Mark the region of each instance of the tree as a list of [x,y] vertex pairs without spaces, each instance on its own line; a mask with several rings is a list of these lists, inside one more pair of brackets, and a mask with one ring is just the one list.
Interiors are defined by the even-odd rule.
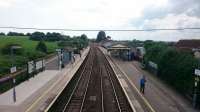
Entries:
[[26,33],[26,36],[31,36],[31,33]]
[[24,36],[24,33],[12,32],[10,32],[6,35],[11,36]]
[[36,50],[46,53],[47,53],[47,47],[44,41],[40,41],[36,47]]
[[198,62],[191,53],[187,52],[183,52],[179,51],[173,47],[167,45],[166,43],[160,42],[146,41],[145,44],[146,51],[145,58],[146,65],[147,63],[148,65],[148,61],[152,61],[156,63],[158,66],[158,74],[159,78],[160,78],[176,89],[181,93],[189,95],[193,90],[194,78],[193,73],[194,75],[194,69],[197,68],[198,68],[199,64]]
[[87,40],[87,35],[83,34],[82,34],[80,38],[83,40]]
[[106,39],[106,33],[104,31],[100,31],[97,36],[97,37],[96,41],[99,42],[105,39]]
[[166,81],[167,82],[171,85],[176,89],[181,92],[185,94],[190,94],[191,90],[192,92],[193,87],[194,79],[193,81],[194,75],[193,77],[194,71],[194,69],[198,68],[198,63],[197,59],[194,58],[190,53],[186,52],[182,52],[175,50],[177,49],[171,48],[169,48],[164,51],[166,52],[163,52],[163,56],[161,58],[159,65],[159,77]]
[[159,63],[163,53],[168,47],[167,44],[166,44],[162,42],[147,42],[149,43],[145,43],[144,47],[145,45],[146,54],[144,56],[145,61],[147,62],[148,61],[152,61],[158,64]]
[[63,39],[66,41],[72,40],[70,39],[72,38],[68,35],[63,35]]
[[51,33],[49,31],[46,35],[46,40],[49,41],[57,41],[64,40],[63,36],[59,33],[54,33],[56,32]]
[[0,34],[1,36],[5,36],[5,33],[1,32]]
[[42,32],[36,32],[32,33],[32,35],[30,36],[30,40],[34,40],[39,41],[45,40],[45,34]]

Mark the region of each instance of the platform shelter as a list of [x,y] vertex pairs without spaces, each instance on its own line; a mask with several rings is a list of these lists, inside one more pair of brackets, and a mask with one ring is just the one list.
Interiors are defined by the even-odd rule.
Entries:
[[130,60],[130,50],[131,48],[125,45],[121,44],[117,44],[113,45],[107,48],[107,49],[111,55],[112,56],[118,58],[120,58],[124,60]]

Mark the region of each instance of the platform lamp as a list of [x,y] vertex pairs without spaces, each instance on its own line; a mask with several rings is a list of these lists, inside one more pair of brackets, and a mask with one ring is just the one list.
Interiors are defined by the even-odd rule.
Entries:
[[193,107],[196,108],[197,104],[197,98],[198,90],[198,86],[200,79],[200,69],[195,69],[195,73],[193,74],[195,74],[194,87],[193,100]]
[[[23,48],[20,46],[14,45],[10,47],[11,57],[11,67],[12,65],[10,72],[12,73],[16,72],[16,66],[14,66],[15,63],[14,50]],[[16,96],[15,85],[16,81],[14,76],[13,78],[13,100],[15,104],[16,100]]]

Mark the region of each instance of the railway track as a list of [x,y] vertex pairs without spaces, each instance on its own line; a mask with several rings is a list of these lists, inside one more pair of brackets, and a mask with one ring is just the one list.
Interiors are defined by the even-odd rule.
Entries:
[[58,96],[56,100],[52,105],[48,111],[51,112],[105,112],[133,112],[133,111],[125,95],[117,78],[103,53],[101,52],[97,46],[92,46],[90,51],[86,59],[79,69],[78,71],[73,78],[65,88],[62,93]]

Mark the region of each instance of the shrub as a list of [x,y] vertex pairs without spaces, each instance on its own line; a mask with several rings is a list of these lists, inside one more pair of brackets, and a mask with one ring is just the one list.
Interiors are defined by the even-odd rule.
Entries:
[[45,55],[45,53],[38,51],[34,52],[27,52],[28,61],[29,60],[33,60],[44,57]]
[[39,51],[46,53],[47,53],[47,47],[45,43],[46,42],[40,41],[36,47],[36,50]]

